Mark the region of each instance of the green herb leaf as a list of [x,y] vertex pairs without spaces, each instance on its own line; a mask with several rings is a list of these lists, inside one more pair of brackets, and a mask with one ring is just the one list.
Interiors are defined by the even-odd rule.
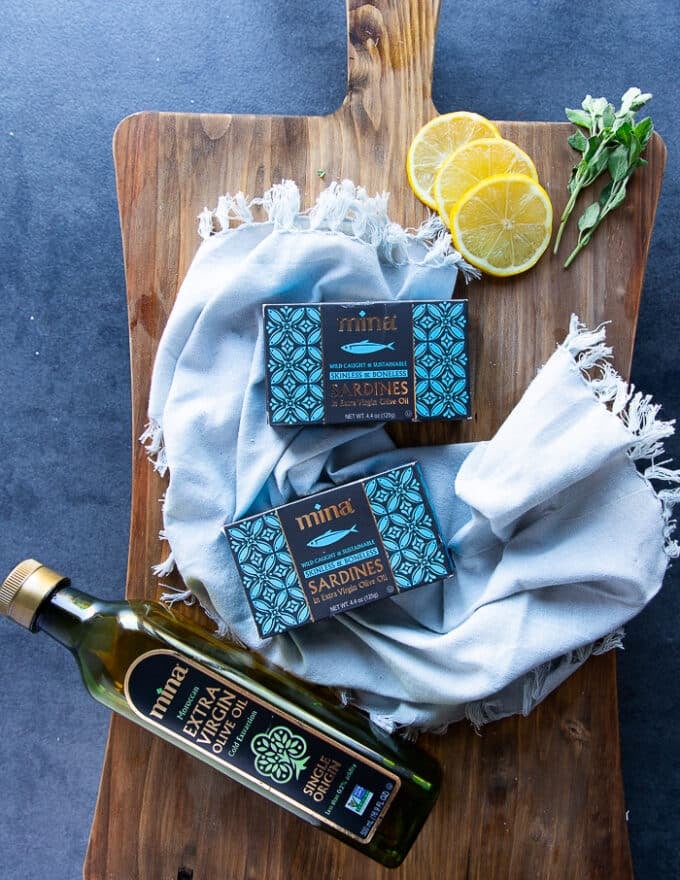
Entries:
[[583,109],[589,111],[594,116],[601,116],[607,106],[608,102],[606,98],[602,97],[598,98],[593,98],[589,95],[587,95],[582,104]]
[[613,150],[608,156],[607,169],[613,181],[618,181],[623,179],[629,174],[629,159],[628,150],[625,145],[620,145]]
[[620,112],[624,113],[635,112],[647,103],[652,97],[651,93],[642,94],[638,88],[632,87],[627,90],[622,97],[622,104]]
[[588,139],[588,147],[584,156],[583,162],[587,164],[590,160],[591,161],[596,154],[600,146],[600,138],[597,136],[593,136]]
[[568,142],[571,147],[579,152],[584,153],[588,147],[588,140],[581,131],[579,131],[568,138]]
[[610,197],[611,197],[611,193],[614,186],[614,182],[610,181],[602,190],[599,197],[599,203],[602,208],[605,208]]
[[603,112],[602,117],[602,125],[604,129],[611,129],[614,125],[616,117],[615,109],[612,104],[607,104]]
[[626,195],[626,188],[627,180],[623,180],[620,187],[615,190],[612,197],[610,199],[608,205],[607,214],[623,203]]
[[579,219],[578,224],[578,229],[581,231],[585,231],[594,227],[597,222],[600,212],[600,205],[597,203],[593,203],[585,210]]
[[574,124],[585,128],[590,129],[591,121],[591,116],[582,110],[565,108],[565,114],[568,120]]
[[635,126],[633,130],[635,136],[638,141],[643,147],[647,145],[653,133],[654,129],[652,120],[650,117],[646,117]]
[[630,122],[625,121],[616,129],[616,140],[620,143],[628,146],[633,139],[633,128]]

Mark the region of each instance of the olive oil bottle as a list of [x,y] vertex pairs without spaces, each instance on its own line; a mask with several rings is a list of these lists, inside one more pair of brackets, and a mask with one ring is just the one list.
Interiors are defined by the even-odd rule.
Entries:
[[34,560],[25,560],[12,571],[0,587],[0,612],[31,631],[44,631],[72,652],[79,666],[85,686],[95,699],[333,836],[388,867],[400,865],[438,797],[440,768],[429,756],[375,728],[360,712],[338,708],[290,674],[267,664],[250,652],[229,646],[179,618],[158,602],[105,602],[72,588],[66,578]]

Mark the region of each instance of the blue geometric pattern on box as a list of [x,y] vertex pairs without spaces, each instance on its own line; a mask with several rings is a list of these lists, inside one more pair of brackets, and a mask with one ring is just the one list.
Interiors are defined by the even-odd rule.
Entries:
[[270,636],[311,620],[309,610],[292,561],[278,517],[272,514],[265,514],[228,527],[226,531],[232,551],[238,562],[243,582],[258,626],[263,636]]
[[267,341],[269,383],[269,394],[268,405],[272,424],[322,423],[324,413],[321,338],[321,318],[318,308],[283,306],[266,309],[265,330]]
[[363,486],[378,526],[399,591],[447,577],[451,572],[435,523],[427,508],[424,500],[425,490],[414,468],[409,466],[369,480]]
[[470,416],[470,397],[468,389],[468,361],[465,340],[467,322],[465,304],[461,302],[421,303],[413,309],[413,328],[416,414],[417,418],[439,418],[448,419]]

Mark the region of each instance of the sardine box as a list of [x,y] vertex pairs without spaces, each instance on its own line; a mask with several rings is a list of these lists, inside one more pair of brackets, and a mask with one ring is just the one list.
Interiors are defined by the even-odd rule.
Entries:
[[267,409],[269,424],[279,426],[396,421],[458,420],[471,417],[467,332],[467,300],[448,300],[272,305],[262,306],[266,351]]
[[433,582],[452,575],[453,569],[418,463],[412,462],[380,474],[330,489],[224,526],[260,636],[267,637]]

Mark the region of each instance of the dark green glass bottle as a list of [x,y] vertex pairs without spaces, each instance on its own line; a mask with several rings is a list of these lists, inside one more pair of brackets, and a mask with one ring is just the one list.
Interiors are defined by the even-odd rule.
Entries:
[[0,612],[32,631],[44,631],[70,650],[77,660],[86,688],[95,699],[284,808],[386,866],[395,867],[404,859],[436,800],[440,782],[439,766],[427,755],[377,729],[359,712],[334,706],[295,677],[264,662],[253,653],[224,644],[156,602],[104,602],[70,587],[68,580],[35,560],[27,560],[15,568],[0,587]]

